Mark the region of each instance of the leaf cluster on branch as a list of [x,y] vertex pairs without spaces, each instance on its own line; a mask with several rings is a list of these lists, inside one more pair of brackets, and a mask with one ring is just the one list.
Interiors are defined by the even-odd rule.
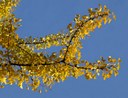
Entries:
[[[77,14],[74,19],[74,21],[67,26],[67,32],[61,33],[63,32],[60,32],[56,34],[51,34],[44,37],[36,38],[34,38],[31,36],[25,39],[19,37],[19,35],[15,31],[19,28],[21,19],[15,17],[13,13],[14,9],[18,5],[19,1],[20,0],[3,0],[1,1],[0,2],[0,47],[1,45],[0,52],[0,82],[1,88],[8,84],[13,85],[11,84],[16,84],[21,88],[26,87],[22,84],[26,84],[27,89],[31,88],[33,91],[37,91],[41,92],[43,88],[44,89],[46,90],[50,88],[54,83],[66,80],[69,77],[73,77],[77,78],[84,75],[86,79],[90,80],[91,79],[96,79],[101,73],[104,80],[111,77],[112,73],[116,76],[118,75],[118,71],[120,68],[120,62],[121,62],[120,58],[118,59],[112,58],[110,55],[106,61],[102,56],[99,60],[95,61],[97,62],[92,63],[86,60],[81,60],[81,51],[82,45],[81,40],[90,35],[90,32],[92,32],[97,28],[101,28],[103,24],[110,23],[112,19],[112,18],[116,19],[116,16],[105,6],[103,6],[99,5],[99,8],[92,9],[91,7],[88,11],[90,15],[84,15],[82,16]],[[46,54],[41,51],[45,49],[52,47],[53,46],[62,46],[62,47],[59,52],[54,52],[51,54]],[[40,49],[40,52],[35,51]]]

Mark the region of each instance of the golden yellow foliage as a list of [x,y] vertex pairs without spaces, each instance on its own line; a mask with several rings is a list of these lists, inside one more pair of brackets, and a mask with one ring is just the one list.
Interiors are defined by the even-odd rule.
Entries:
[[[2,50],[0,50],[0,88],[2,88],[7,84],[17,84],[22,90],[25,83],[26,85],[26,89],[30,89],[28,88],[31,87],[33,91],[38,91],[40,94],[42,91],[41,87],[44,87],[47,92],[47,88],[51,88],[52,85],[57,82],[65,81],[68,77],[72,77],[77,78],[80,76],[84,75],[86,79],[90,80],[91,79],[96,79],[101,73],[104,80],[111,77],[112,73],[116,76],[118,75],[118,71],[120,68],[120,64],[121,60],[120,59],[116,60],[116,59],[109,56],[107,61],[102,57],[94,63],[91,63],[85,60],[81,60],[81,53],[80,49],[82,48],[81,39],[84,39],[85,37],[90,35],[90,32],[92,32],[97,28],[101,28],[103,24],[110,23],[111,21],[111,14],[115,20],[116,16],[110,12],[110,10],[105,6],[103,6],[99,5],[99,8],[92,9],[92,8],[88,10],[90,15],[86,15],[82,16],[78,15],[74,18],[74,23],[71,23],[67,26],[68,32],[66,33],[51,34],[46,36],[47,37],[40,37],[40,39],[36,38],[32,38],[31,36],[25,39],[20,38],[18,34],[16,34],[16,31],[20,25],[20,23],[21,19],[16,18],[14,14],[13,13],[14,9],[17,5],[19,2],[19,0],[3,0],[1,1],[0,2],[0,45],[2,48]],[[37,50],[50,48],[52,46],[62,46],[62,48],[58,53],[54,52],[50,55],[42,52],[34,52]]]

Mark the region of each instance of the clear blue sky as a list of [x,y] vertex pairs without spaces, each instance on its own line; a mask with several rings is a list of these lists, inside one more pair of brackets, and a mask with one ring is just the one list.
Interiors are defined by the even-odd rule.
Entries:
[[[67,24],[71,22],[76,14],[82,14],[80,15],[88,14],[87,9],[92,7],[93,8],[98,7],[98,4],[106,5],[115,13],[117,17],[117,21],[112,21],[112,23],[110,24],[105,25],[100,29],[95,30],[92,34],[91,33],[92,37],[82,40],[84,48],[82,50],[82,58],[90,61],[94,62],[99,59],[100,55],[106,58],[110,55],[117,58],[119,57],[122,59],[121,68],[119,72],[119,76],[116,77],[112,76],[112,78],[108,79],[105,81],[100,77],[97,78],[97,80],[92,80],[88,81],[83,77],[77,78],[79,79],[70,78],[65,81],[65,82],[57,84],[54,85],[52,89],[47,93],[44,92],[41,94],[32,91],[22,90],[18,87],[14,85],[15,86],[7,86],[3,89],[0,89],[0,98],[128,98],[128,43],[127,45],[128,39],[128,4],[128,0],[22,0],[15,13],[16,13],[17,17],[21,18],[23,19],[22,26],[17,32],[21,37],[26,37],[31,35],[35,37],[45,36],[45,35],[53,33],[57,33],[59,31],[66,29]],[[52,50],[48,50],[50,51],[54,51],[53,48]]]

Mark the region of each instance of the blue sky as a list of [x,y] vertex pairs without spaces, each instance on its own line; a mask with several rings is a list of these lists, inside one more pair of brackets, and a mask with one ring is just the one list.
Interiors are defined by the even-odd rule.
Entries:
[[[99,59],[100,55],[106,58],[111,55],[111,56],[116,58],[120,57],[122,59],[121,68],[119,72],[119,76],[116,77],[112,76],[112,78],[108,79],[105,82],[100,76],[99,78],[98,76],[96,80],[87,80],[83,77],[77,78],[79,79],[69,78],[65,81],[63,83],[55,84],[52,89],[47,93],[43,92],[42,94],[37,93],[30,90],[28,91],[24,89],[25,90],[22,90],[18,87],[14,85],[12,86],[7,86],[3,89],[0,89],[0,98],[127,98],[128,96],[127,90],[128,88],[128,43],[127,45],[128,39],[128,27],[127,29],[128,23],[127,19],[128,21],[127,15],[128,17],[128,11],[127,13],[128,5],[127,7],[128,1],[126,0],[73,0],[21,0],[20,4],[15,12],[16,16],[23,19],[22,24],[22,25],[17,32],[19,36],[23,38],[32,35],[30,36],[37,37],[44,36],[48,34],[54,33],[54,34],[60,31],[65,30],[68,23],[72,22],[73,18],[74,18],[75,14],[82,14],[80,15],[88,14],[87,9],[89,8],[93,8],[98,7],[98,4],[106,5],[116,14],[117,18],[117,20],[111,22],[113,23],[105,25],[100,29],[96,29],[95,32],[91,33],[91,37],[84,40],[82,40],[83,46],[84,46],[82,50],[82,59],[85,59],[94,62]],[[51,52],[58,48],[54,47],[52,47],[54,48],[47,50]]]

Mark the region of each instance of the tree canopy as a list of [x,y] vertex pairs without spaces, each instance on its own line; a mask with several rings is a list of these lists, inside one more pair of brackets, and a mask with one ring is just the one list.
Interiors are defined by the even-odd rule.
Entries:
[[[118,71],[120,68],[120,64],[121,60],[120,58],[116,59],[109,56],[106,61],[103,57],[99,57],[101,58],[95,62],[90,62],[86,60],[82,60],[81,57],[81,51],[82,45],[81,40],[85,38],[86,37],[90,36],[90,32],[94,32],[96,28],[101,28],[103,24],[106,24],[111,22],[113,18],[116,19],[116,17],[113,12],[112,12],[108,9],[106,5],[103,6],[99,4],[99,8],[92,8],[88,9],[88,15],[81,15],[77,14],[74,19],[72,23],[68,24],[66,32],[59,32],[56,34],[50,34],[43,37],[37,38],[33,38],[32,36],[22,39],[16,32],[19,27],[20,27],[21,23],[21,19],[16,17],[14,13],[13,13],[16,7],[19,3],[21,1],[17,0],[1,0],[0,3],[0,86],[2,89],[5,85],[10,84],[8,85],[16,84],[21,88],[26,87],[27,89],[31,88],[33,91],[37,91],[41,92],[44,88],[47,92],[47,89],[51,88],[53,84],[57,82],[58,83],[61,81],[65,81],[68,77],[72,77],[77,78],[84,75],[87,80],[94,79],[96,79],[101,73],[104,80],[111,77],[113,74],[116,76],[118,75]],[[50,54],[46,53],[43,53],[42,50],[45,49],[52,47],[53,46],[62,46],[62,47],[59,52],[54,52]],[[36,51],[39,50],[41,51]],[[22,85],[25,84],[27,85]]]

